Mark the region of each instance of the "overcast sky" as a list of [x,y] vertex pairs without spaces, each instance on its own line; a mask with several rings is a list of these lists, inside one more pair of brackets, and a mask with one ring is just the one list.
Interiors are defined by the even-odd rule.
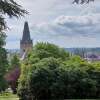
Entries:
[[97,0],[93,3],[88,4],[84,5],[73,5],[71,1],[72,0],[16,0],[16,2],[17,2],[21,5],[27,10],[28,10],[29,14],[23,18],[18,19],[20,20],[14,18],[12,19],[6,19],[8,23],[10,30],[6,31],[8,36],[6,40],[7,41],[6,48],[13,49],[19,48],[20,46],[19,44],[21,39],[24,25],[24,22],[27,21],[29,22],[30,32],[31,32],[31,36],[34,42],[33,44],[36,44],[36,42],[41,41],[53,43],[58,45],[62,47],[100,47],[100,0]]

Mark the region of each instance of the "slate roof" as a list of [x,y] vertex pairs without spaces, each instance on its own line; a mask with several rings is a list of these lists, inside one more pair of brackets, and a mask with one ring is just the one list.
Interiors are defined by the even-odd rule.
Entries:
[[94,54],[92,54],[87,57],[89,58],[94,58],[98,59],[98,56]]
[[30,38],[30,33],[29,28],[27,20],[24,25],[23,35],[22,38],[21,42],[22,44],[27,43],[32,43],[31,36]]
[[92,54],[89,55],[88,54],[86,58],[83,58],[89,61],[100,61],[100,55]]

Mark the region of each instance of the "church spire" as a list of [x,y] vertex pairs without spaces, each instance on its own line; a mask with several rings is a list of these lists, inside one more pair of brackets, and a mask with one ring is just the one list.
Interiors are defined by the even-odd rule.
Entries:
[[27,53],[31,50],[33,45],[33,41],[31,40],[30,33],[29,29],[28,22],[25,22],[24,27],[22,39],[20,42],[20,53],[21,57],[26,56]]
[[24,25],[24,27],[22,39],[22,43],[27,43],[25,42],[29,43],[31,41],[29,28],[27,20]]

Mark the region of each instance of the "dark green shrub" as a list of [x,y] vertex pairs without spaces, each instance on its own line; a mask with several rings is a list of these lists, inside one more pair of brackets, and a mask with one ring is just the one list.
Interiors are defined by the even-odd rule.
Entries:
[[4,91],[7,87],[7,83],[4,77],[5,77],[6,71],[7,73],[8,64],[7,57],[7,53],[5,49],[0,47],[0,92]]
[[[53,46],[47,46],[52,44],[43,44],[43,42],[40,46],[40,44],[36,45],[33,51],[29,54],[27,59],[24,62],[22,66],[21,73],[22,71],[19,82],[18,94],[20,99],[23,100],[38,100],[59,99],[89,99],[100,98],[100,75],[100,64],[90,64],[79,57],[76,56],[72,57],[66,56],[63,60],[63,56],[60,55],[58,56],[59,53],[54,53],[53,51],[55,47],[53,44],[54,48],[51,47]],[[56,49],[61,49],[57,47],[54,51],[60,51]],[[48,53],[47,53],[48,51],[50,55],[48,57]],[[50,48],[52,48],[53,49],[49,51]],[[45,51],[46,53],[43,52]]]

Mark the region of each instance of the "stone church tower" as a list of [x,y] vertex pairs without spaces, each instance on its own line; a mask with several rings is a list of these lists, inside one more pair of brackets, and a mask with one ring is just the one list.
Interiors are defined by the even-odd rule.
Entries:
[[[25,56],[29,50],[31,50],[33,46],[33,42],[30,36],[29,25],[28,27],[28,22],[25,22],[24,27],[22,39],[20,42],[20,54],[22,58],[23,56],[26,57]],[[23,59],[24,59],[24,58],[23,58]]]

